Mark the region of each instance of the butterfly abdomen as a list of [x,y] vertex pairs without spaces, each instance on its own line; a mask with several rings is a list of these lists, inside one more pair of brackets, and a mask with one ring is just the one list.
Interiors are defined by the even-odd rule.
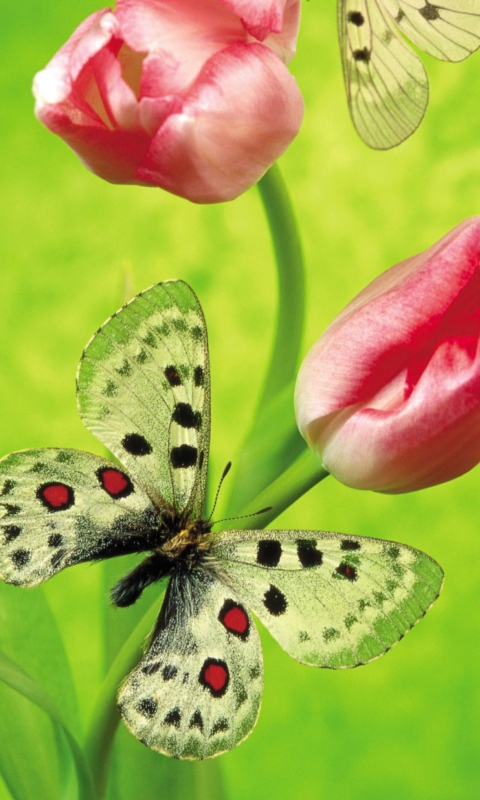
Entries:
[[111,591],[112,602],[117,606],[122,607],[132,605],[140,596],[145,588],[174,572],[190,571],[200,564],[210,547],[210,525],[202,520],[189,524],[177,532],[178,520],[172,520],[170,536],[155,548],[153,553],[123,578],[118,581]]

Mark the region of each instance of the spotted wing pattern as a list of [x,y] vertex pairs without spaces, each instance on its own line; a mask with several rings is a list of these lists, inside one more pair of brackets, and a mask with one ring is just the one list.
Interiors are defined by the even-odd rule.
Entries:
[[103,556],[133,552],[138,548],[139,537],[147,535],[156,524],[156,514],[149,499],[139,488],[134,486],[128,475],[114,464],[94,455],[73,450],[49,448],[23,451],[11,454],[0,461],[0,577],[7,582],[22,586],[34,586],[46,580],[67,566]]
[[402,34],[427,53],[443,60],[456,61],[465,58],[480,46],[480,10],[477,0],[446,0],[440,5],[434,5],[424,0],[339,0],[338,7],[339,34],[344,76],[351,115],[358,133],[369,146],[378,149],[387,149],[398,144],[411,135],[421,122],[428,103],[428,80],[423,64],[404,39]]
[[132,476],[145,490],[157,507],[169,505],[189,516],[200,517],[203,511],[210,432],[210,382],[206,327],[201,307],[193,291],[182,280],[157,284],[136,297],[108,320],[93,337],[85,349],[79,367],[77,385],[79,410],[84,423],[127,467]]
[[404,545],[380,540],[323,532],[301,531],[233,531],[222,535],[211,552],[219,561],[227,583],[259,618],[286,651],[297,660],[315,666],[337,668],[357,666],[380,656],[395,644],[424,614],[437,597],[442,586],[443,574],[439,565],[424,553]]
[[129,729],[146,745],[169,756],[184,759],[202,759],[212,757],[230,749],[248,736],[255,724],[260,708],[263,685],[263,666],[260,639],[250,614],[234,592],[225,587],[219,579],[202,570],[188,575],[177,574],[171,579],[150,648],[138,666],[128,677],[119,694],[119,704],[122,715]]

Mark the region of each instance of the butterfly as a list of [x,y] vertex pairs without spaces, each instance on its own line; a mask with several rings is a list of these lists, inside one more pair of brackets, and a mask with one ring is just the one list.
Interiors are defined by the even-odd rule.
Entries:
[[387,149],[399,144],[414,132],[423,118],[428,102],[428,79],[422,62],[405,40],[404,36],[424,52],[441,60],[454,62],[463,60],[480,46],[480,0],[444,0],[439,4],[433,4],[425,0],[338,0],[338,23],[343,70],[349,106],[353,122],[361,138],[372,148]]
[[302,663],[329,668],[355,667],[382,655],[420,619],[440,593],[443,571],[430,557],[410,547],[381,540],[306,530],[234,530],[217,534],[204,512],[210,429],[210,381],[206,323],[198,300],[191,288],[182,281],[168,281],[149,288],[118,311],[97,331],[83,352],[77,375],[78,407],[84,423],[118,459],[123,466],[96,455],[68,449],[34,449],[14,453],[0,460],[0,577],[17,586],[36,586],[69,565],[126,554],[147,553],[146,557],[112,588],[112,602],[120,608],[134,603],[146,587],[165,577],[169,582],[146,654],[119,690],[118,703],[124,721],[133,734],[152,749],[180,759],[205,759],[229,750],[249,735],[259,714],[263,683],[262,649],[252,610],[288,653]]

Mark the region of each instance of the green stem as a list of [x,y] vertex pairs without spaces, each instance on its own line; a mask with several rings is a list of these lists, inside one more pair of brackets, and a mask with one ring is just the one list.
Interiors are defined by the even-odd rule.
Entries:
[[143,643],[152,628],[161,604],[157,599],[137,625],[117,655],[110,668],[101,687],[85,742],[85,752],[94,783],[96,800],[104,798],[106,790],[110,760],[114,739],[120,718],[116,703],[118,689],[122,681],[138,662],[143,654]]
[[305,313],[305,285],[304,262],[299,232],[289,195],[278,166],[274,164],[259,182],[258,187],[265,211],[270,230],[277,265],[278,287],[278,303],[276,329],[270,363],[266,376],[262,394],[259,401],[259,408],[269,401],[290,382],[296,373],[302,341]]
[[[298,365],[301,347],[305,313],[305,286],[304,263],[299,233],[293,209],[286,186],[277,165],[273,165],[260,181],[258,186],[269,226],[276,260],[278,281],[278,301],[276,325],[270,361],[252,425],[234,465],[234,470],[228,513],[234,513],[250,501],[252,484],[259,491],[284,470],[299,453],[303,445],[296,431],[293,415],[293,387]],[[277,435],[277,451],[274,459],[271,452],[263,449],[258,453],[258,440],[271,430],[270,410],[281,394],[289,403],[286,414],[288,418],[285,442]],[[252,462],[251,453],[257,451],[258,457]]]
[[[242,510],[242,514],[253,514],[263,508],[272,508],[260,516],[254,516],[241,522],[241,529],[250,529],[263,528],[271,522],[299,498],[320,481],[326,478],[329,474],[322,466],[316,454],[305,448],[302,454],[273,482],[265,489],[256,495]],[[238,521],[233,520],[224,528],[229,529],[238,527]]]

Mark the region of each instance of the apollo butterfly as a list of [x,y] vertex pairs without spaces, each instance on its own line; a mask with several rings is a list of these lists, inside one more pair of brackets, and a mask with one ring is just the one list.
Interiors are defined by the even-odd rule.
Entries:
[[204,513],[210,425],[210,383],[206,325],[197,297],[184,281],[159,283],[136,297],[106,322],[86,346],[79,365],[77,387],[79,411],[84,423],[121,462],[121,466],[95,455],[68,449],[36,449],[13,453],[0,461],[0,576],[16,586],[36,586],[69,565],[125,554],[147,553],[147,557],[113,587],[112,598],[117,607],[133,604],[147,587],[163,578],[169,583],[146,654],[119,690],[119,706],[126,725],[146,746],[179,759],[205,759],[234,747],[250,734],[259,713],[263,682],[262,649],[250,608],[291,656],[306,664],[334,668],[353,667],[372,660],[390,649],[422,616],[437,597],[442,583],[442,570],[430,557],[409,547],[381,540],[306,530],[216,532]]

